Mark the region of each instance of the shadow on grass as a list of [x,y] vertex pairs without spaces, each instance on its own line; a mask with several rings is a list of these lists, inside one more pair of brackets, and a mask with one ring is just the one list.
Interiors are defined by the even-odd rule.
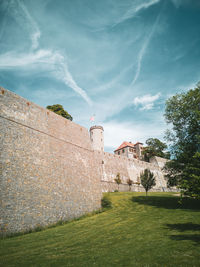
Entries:
[[135,196],[131,198],[133,202],[137,202],[139,204],[153,206],[158,208],[173,209],[181,209],[193,211],[199,211],[200,209],[200,200],[193,199],[189,198],[184,198],[182,199],[182,203],[180,203],[180,198],[175,196],[170,197],[166,196],[146,196],[148,197],[142,196]]
[[200,231],[200,224],[186,223],[181,223],[179,224],[166,224],[167,228],[169,228],[171,230],[176,230],[181,232],[186,231]]
[[188,240],[192,241],[196,243],[196,245],[200,245],[200,234],[196,235],[197,234],[186,234],[184,235],[172,235],[171,234],[170,239],[178,241]]
[[[181,223],[179,224],[166,224],[167,228],[169,228],[171,230],[176,230],[181,232],[188,231],[200,231],[200,224],[186,223]],[[170,235],[170,239],[178,241],[188,240],[192,241],[196,243],[196,245],[200,245],[200,234],[196,234],[194,233],[192,234],[188,234],[174,235]]]

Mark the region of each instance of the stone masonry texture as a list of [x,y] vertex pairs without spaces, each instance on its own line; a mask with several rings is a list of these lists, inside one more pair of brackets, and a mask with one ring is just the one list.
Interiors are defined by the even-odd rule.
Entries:
[[28,230],[40,226],[44,226],[55,223],[60,220],[68,220],[100,208],[101,192],[100,180],[97,174],[97,165],[93,157],[93,153],[87,129],[76,124],[50,111],[40,107],[26,100],[7,90],[0,88],[0,153],[0,211],[1,235]]
[[[95,156],[97,163],[99,167],[99,171],[101,179],[102,192],[111,192],[118,189],[118,185],[114,181],[118,172],[123,183],[119,187],[121,191],[128,191],[129,189],[127,182],[128,179],[131,179],[134,183],[132,186],[132,191],[144,191],[144,188],[141,186],[135,183],[140,182],[139,178],[142,171],[147,168],[152,172],[153,172],[156,178],[156,186],[150,191],[169,191],[166,183],[162,169],[159,165],[164,166],[163,161],[165,160],[157,157],[152,163],[145,162],[140,160],[127,158],[126,156],[120,156],[115,154],[107,153],[108,152],[100,153],[99,151],[95,151]],[[159,163],[158,165],[158,160],[161,160],[161,164]]]

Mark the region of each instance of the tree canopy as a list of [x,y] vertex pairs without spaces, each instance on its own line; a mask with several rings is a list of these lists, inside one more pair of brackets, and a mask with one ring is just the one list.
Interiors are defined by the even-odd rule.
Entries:
[[145,161],[149,161],[150,158],[154,156],[157,156],[169,159],[170,158],[170,154],[169,152],[165,152],[163,151],[167,149],[167,145],[159,140],[160,139],[154,138],[150,138],[146,140],[147,147],[145,147],[143,153]]
[[64,109],[62,105],[58,104],[53,104],[55,105],[48,105],[46,108],[54,112],[59,115],[60,115],[65,118],[72,121],[73,119],[71,115],[66,111]]
[[147,193],[152,187],[156,185],[155,177],[153,171],[152,173],[149,169],[145,169],[144,172],[141,172],[140,177],[141,183],[144,188],[146,192],[146,196],[147,194]]
[[172,129],[168,131],[166,137],[169,142],[171,142],[171,146],[172,160],[166,163],[165,169],[167,173],[166,177],[168,181],[168,186],[178,186],[181,190],[184,195],[186,195],[197,198],[200,198],[200,85],[198,84],[196,88],[192,89],[185,93],[178,94],[168,99],[166,103],[165,116],[167,123],[172,124]]

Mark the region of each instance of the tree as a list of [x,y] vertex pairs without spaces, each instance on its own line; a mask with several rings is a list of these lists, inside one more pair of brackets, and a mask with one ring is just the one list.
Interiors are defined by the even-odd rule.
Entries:
[[71,115],[66,111],[64,110],[62,105],[58,104],[54,104],[56,105],[50,105],[46,107],[48,109],[54,112],[59,115],[60,115],[65,118],[72,121],[73,119]]
[[150,169],[145,169],[144,172],[141,172],[140,177],[141,183],[144,188],[146,192],[146,196],[147,196],[147,192],[154,186],[156,185],[154,173],[149,170]]
[[169,152],[165,152],[163,151],[167,149],[167,145],[159,140],[160,139],[154,138],[150,138],[146,140],[147,147],[145,147],[143,152],[144,158],[144,160],[149,162],[149,159],[154,156],[157,156],[169,159],[170,158],[170,154]]
[[127,178],[127,183],[129,186],[129,191],[131,191],[131,187],[133,183],[133,181],[129,178],[128,180]]
[[200,84],[198,84],[196,88],[192,89],[185,93],[177,94],[167,100],[166,104],[165,115],[166,121],[172,125],[172,129],[167,131],[166,138],[171,144],[172,160],[166,163],[165,168],[166,173],[167,171],[166,177],[168,182],[168,186],[176,186],[181,189],[181,192],[185,195],[197,198],[200,198],[200,137]]
[[117,173],[115,180],[114,178],[115,181],[118,185],[118,192],[119,190],[119,186],[122,182],[120,177],[120,173]]

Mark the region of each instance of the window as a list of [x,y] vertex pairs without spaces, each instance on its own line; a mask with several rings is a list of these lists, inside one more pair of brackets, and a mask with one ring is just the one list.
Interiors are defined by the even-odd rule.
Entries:
[[124,153],[125,152],[123,148],[122,153]]
[[120,155],[120,151],[118,151],[118,155]]

